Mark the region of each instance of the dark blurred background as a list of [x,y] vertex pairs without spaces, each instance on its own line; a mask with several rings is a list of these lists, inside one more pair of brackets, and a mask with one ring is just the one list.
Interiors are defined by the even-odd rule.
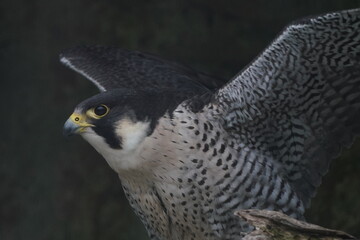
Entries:
[[[360,0],[318,0],[236,1],[202,0],[182,1],[168,0],[164,1],[152,0],[123,1],[119,0],[88,1],[82,0],[62,1],[46,0],[0,0],[0,79],[2,87],[0,97],[1,108],[0,115],[1,130],[0,155],[0,240],[44,239],[65,240],[147,239],[145,231],[131,210],[124,196],[117,176],[88,144],[79,137],[67,139],[62,136],[62,125],[78,102],[96,93],[97,89],[82,77],[62,66],[58,60],[58,54],[63,49],[81,44],[98,44],[113,45],[123,48],[140,50],[152,53],[180,62],[221,77],[230,78],[257,55],[287,23],[300,17],[344,9],[360,7]],[[360,140],[353,147],[332,163],[329,174],[323,179],[323,183],[307,214],[308,221],[327,227],[340,229],[360,237]]]

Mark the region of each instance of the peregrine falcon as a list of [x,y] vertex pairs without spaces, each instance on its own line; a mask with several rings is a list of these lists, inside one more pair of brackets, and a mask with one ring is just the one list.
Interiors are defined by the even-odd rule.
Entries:
[[130,204],[145,226],[151,239],[162,240],[220,240],[241,239],[244,233],[253,228],[233,215],[235,210],[256,208],[279,211],[301,220],[324,175],[328,171],[329,162],[340,154],[342,148],[350,146],[360,131],[360,9],[325,14],[297,21],[290,25],[248,66],[228,82],[195,71],[188,67],[147,54],[109,47],[95,46],[78,47],[64,51],[60,56],[61,62],[86,77],[99,88],[100,93],[80,103],[63,127],[66,135],[79,134],[97,150],[118,175]]

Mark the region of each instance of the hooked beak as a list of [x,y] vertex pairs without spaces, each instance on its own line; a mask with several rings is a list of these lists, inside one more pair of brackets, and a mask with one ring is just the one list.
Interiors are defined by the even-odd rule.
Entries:
[[94,127],[95,125],[87,123],[86,120],[86,116],[77,113],[73,113],[65,123],[63,129],[63,134],[66,136],[70,136],[84,132],[87,127]]

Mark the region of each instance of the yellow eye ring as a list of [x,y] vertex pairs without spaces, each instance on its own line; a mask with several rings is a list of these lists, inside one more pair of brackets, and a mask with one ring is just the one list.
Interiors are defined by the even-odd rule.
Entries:
[[87,115],[93,118],[98,119],[99,119],[107,115],[109,111],[109,109],[106,105],[102,104],[97,106],[93,108],[92,108],[87,111]]

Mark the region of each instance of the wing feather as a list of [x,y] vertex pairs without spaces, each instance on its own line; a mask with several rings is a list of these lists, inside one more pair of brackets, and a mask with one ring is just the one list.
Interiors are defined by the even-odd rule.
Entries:
[[116,88],[145,89],[157,89],[155,90],[166,89],[175,90],[181,92],[187,92],[191,95],[212,91],[226,83],[222,80],[194,70],[188,67],[166,60],[160,58],[154,55],[112,47],[100,46],[80,46],[63,51],[60,55],[60,61],[70,68],[83,75],[97,86],[100,91],[104,91]]
[[271,45],[253,62],[226,85],[214,94],[210,110],[224,118],[225,126],[231,134],[241,142],[272,156],[281,168],[283,173],[306,205],[308,205],[321,181],[322,176],[327,172],[330,160],[338,156],[342,148],[350,146],[356,136],[360,133],[360,9],[327,14],[299,21],[287,27]]

